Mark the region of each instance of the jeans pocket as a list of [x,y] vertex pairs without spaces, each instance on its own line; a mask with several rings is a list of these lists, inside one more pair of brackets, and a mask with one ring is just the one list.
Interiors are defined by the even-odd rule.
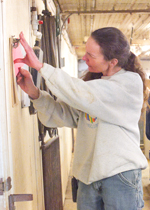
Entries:
[[118,174],[119,178],[124,184],[133,188],[137,188],[138,182],[139,182],[139,178],[141,171],[140,169],[135,169],[137,170],[133,170],[122,172]]
[[136,202],[137,206],[138,209],[142,209],[144,205],[143,196],[142,180],[141,179],[142,175],[141,174],[141,169],[136,169],[138,170],[134,170],[123,172],[119,174],[118,175],[119,178],[121,182],[127,186],[132,187],[130,188],[134,189],[136,198]]

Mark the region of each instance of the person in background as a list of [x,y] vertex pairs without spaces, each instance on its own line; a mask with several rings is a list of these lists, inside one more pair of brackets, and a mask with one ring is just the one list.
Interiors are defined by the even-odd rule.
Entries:
[[147,161],[140,148],[140,134],[138,124],[140,117],[143,103],[146,99],[146,95],[145,76],[139,63],[136,56],[130,50],[129,44],[125,36],[119,29],[112,27],[106,27],[93,31],[86,44],[86,52],[83,58],[88,66],[88,71],[83,80],[78,78],[73,78],[60,69],[39,61],[31,48],[26,41],[22,32],[20,34],[20,41],[26,52],[25,58],[16,60],[15,62],[22,62],[35,69],[40,72],[51,92],[58,98],[56,102],[47,92],[39,90],[34,84],[31,76],[28,71],[21,69],[17,77],[17,82],[20,86],[29,96],[38,112],[38,117],[43,124],[48,127],[64,127],[77,128],[77,133],[73,166],[73,176],[78,180],[77,207],[78,210],[140,210],[144,207],[141,177],[141,170],[147,168]]
[[[146,79],[146,83],[148,94],[148,98],[147,103],[148,101],[146,109],[146,120],[145,133],[148,140],[150,140],[150,77],[149,80],[147,77]],[[150,155],[149,153],[149,157],[150,159]]]

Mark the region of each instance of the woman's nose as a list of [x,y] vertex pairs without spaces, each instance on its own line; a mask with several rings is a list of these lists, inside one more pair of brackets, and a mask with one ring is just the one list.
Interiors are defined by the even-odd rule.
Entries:
[[86,53],[82,58],[82,60],[86,61],[87,60]]

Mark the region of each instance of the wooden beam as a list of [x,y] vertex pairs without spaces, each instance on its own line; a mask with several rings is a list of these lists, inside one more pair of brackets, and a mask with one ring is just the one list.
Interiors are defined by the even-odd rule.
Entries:
[[105,14],[110,13],[114,14],[117,13],[131,13],[129,14],[136,13],[150,13],[150,8],[146,9],[134,10],[100,10],[84,11],[65,11],[61,12],[62,15],[66,15],[66,13],[69,14],[67,13],[71,14],[86,15],[91,15],[102,14],[107,13]]

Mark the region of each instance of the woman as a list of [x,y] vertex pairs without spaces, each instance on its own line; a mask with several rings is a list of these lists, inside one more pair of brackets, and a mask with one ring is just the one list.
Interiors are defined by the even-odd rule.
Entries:
[[142,209],[144,204],[143,199],[141,177],[141,170],[147,168],[147,161],[140,148],[140,139],[138,123],[140,117],[143,104],[143,95],[145,99],[145,89],[144,75],[135,55],[130,52],[130,47],[127,40],[120,30],[111,27],[96,30],[91,35],[86,44],[86,53],[83,58],[88,66],[89,71],[85,77],[86,82],[80,79],[72,78],[64,72],[47,64],[43,64],[38,61],[32,50],[25,40],[22,32],[20,35],[20,41],[26,51],[26,57],[23,59],[17,59],[16,62],[23,62],[41,72],[42,75],[45,80],[48,87],[59,100],[54,101],[52,97],[46,92],[38,90],[34,85],[31,76],[28,71],[21,69],[18,78],[18,84],[32,99],[34,106],[38,111],[38,116],[42,123],[48,127],[60,127],[65,126],[77,128],[77,135],[75,152],[74,156],[73,175],[79,180],[78,185],[77,206],[78,210],[133,210]]

